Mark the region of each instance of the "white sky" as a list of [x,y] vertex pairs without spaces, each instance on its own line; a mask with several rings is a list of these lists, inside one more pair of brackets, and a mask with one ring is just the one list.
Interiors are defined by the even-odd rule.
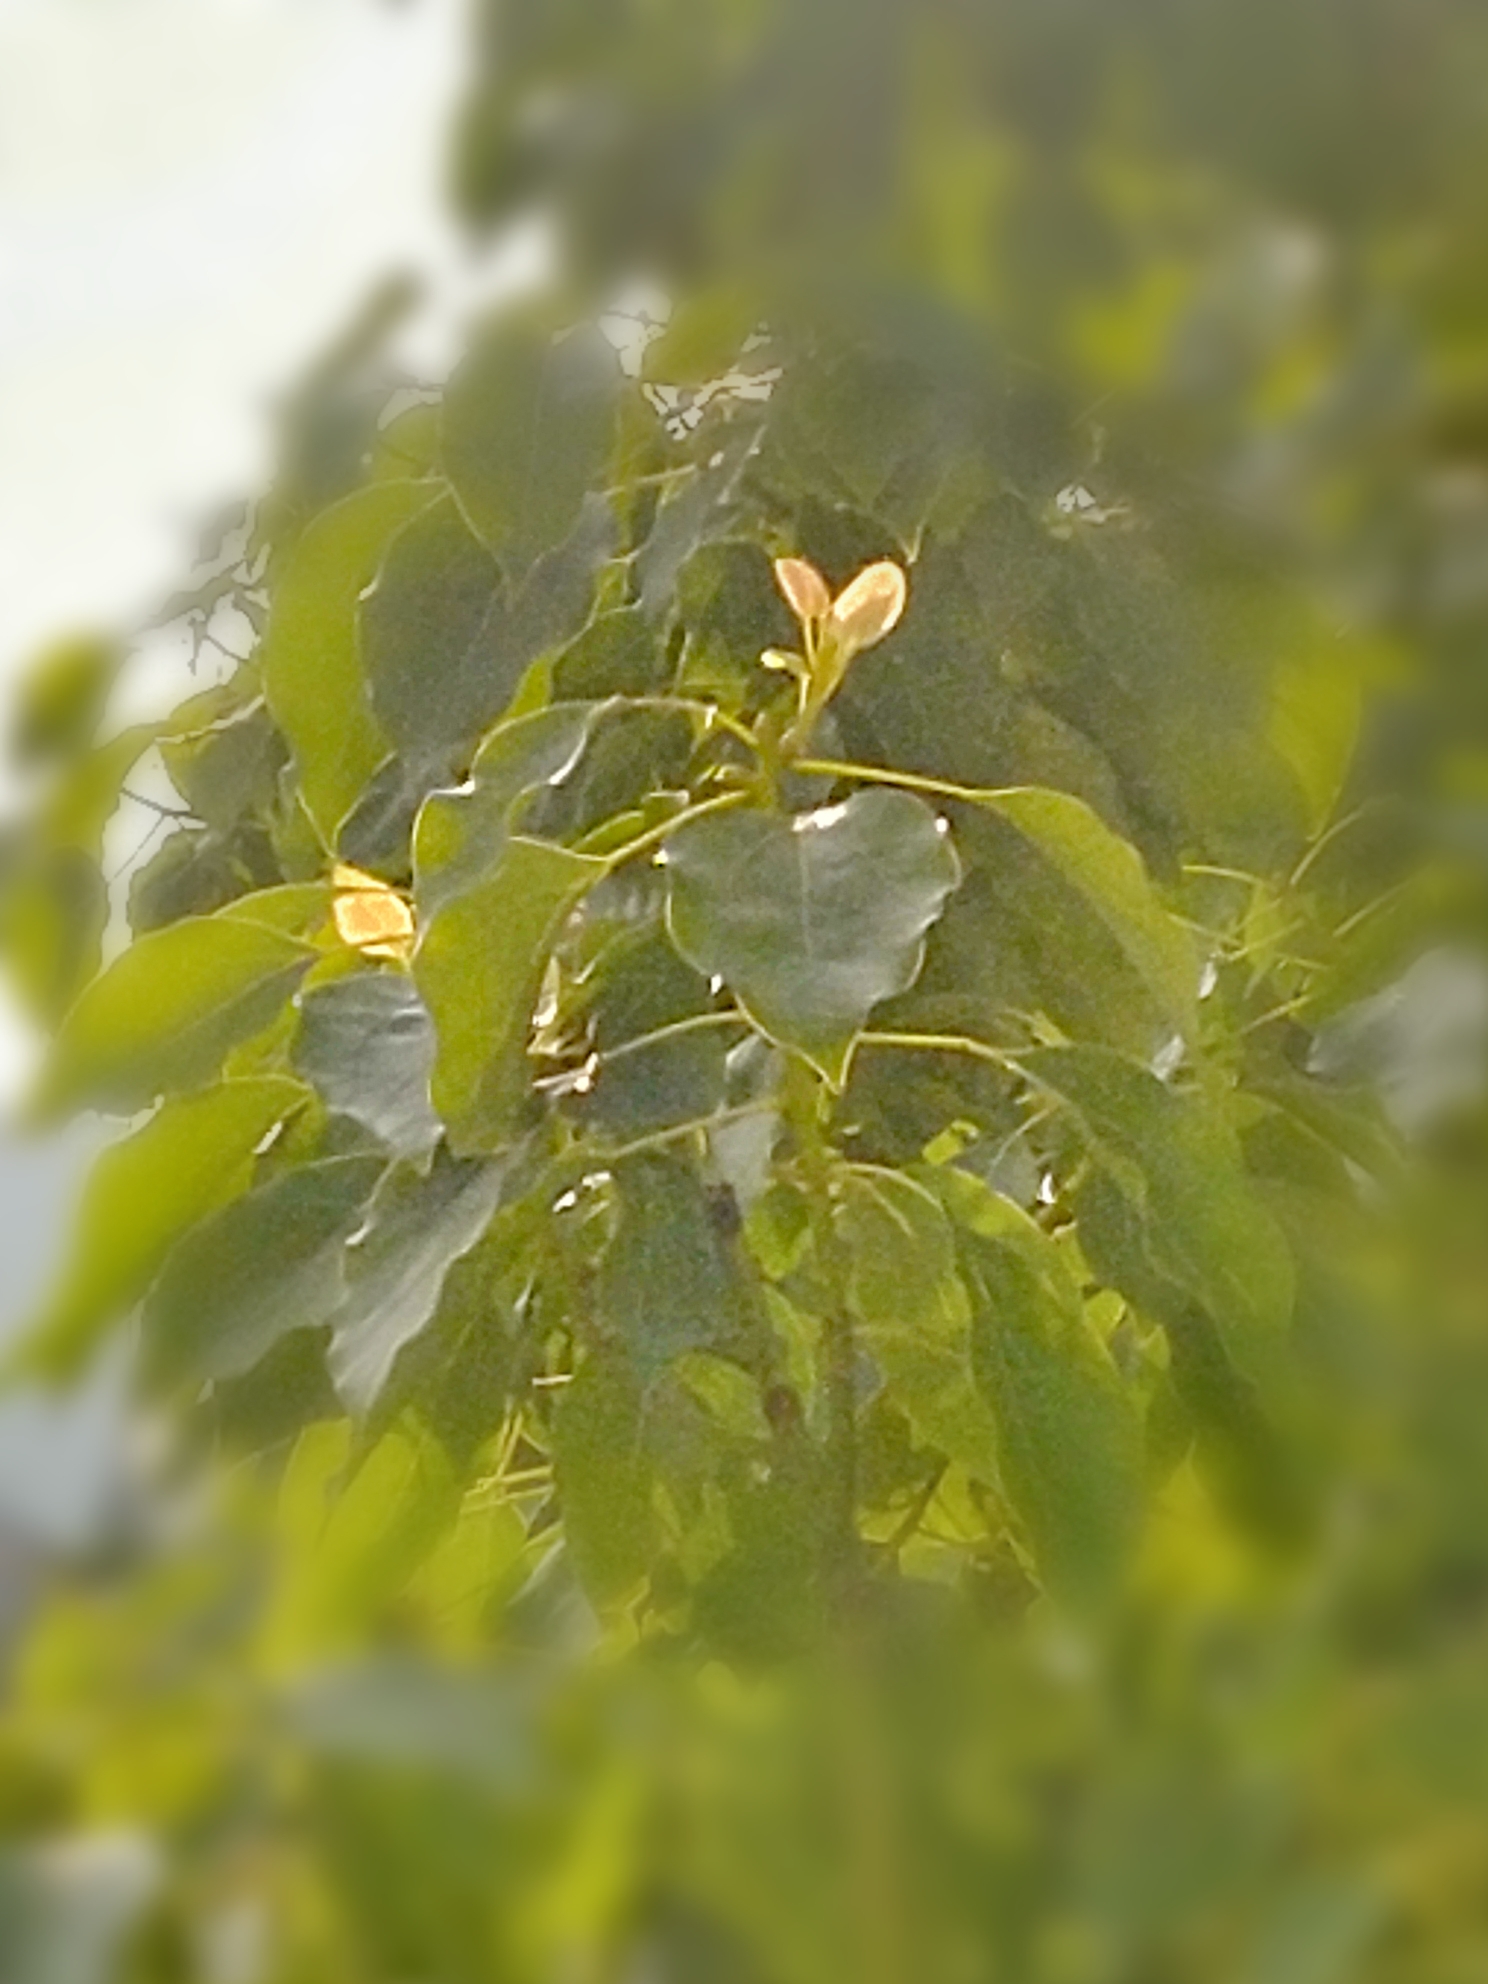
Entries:
[[267,466],[263,405],[343,323],[375,276],[397,261],[427,262],[439,251],[445,113],[457,81],[462,3],[458,0],[0,0],[0,681],[12,676],[37,643],[68,627],[122,621],[181,579],[195,523],[220,500],[249,491]]
[[[8,688],[40,644],[73,628],[124,628],[185,577],[198,523],[223,501],[252,492],[268,471],[266,404],[343,325],[374,280],[392,265],[446,268],[454,251],[441,217],[446,117],[460,74],[464,2],[459,0],[0,0],[0,724]],[[59,1541],[81,1532],[107,1490],[113,1417],[97,1396],[56,1406],[39,1399],[0,1400],[0,1524]],[[9,1145],[0,1133],[0,1340],[29,1313],[58,1256],[81,1149]],[[0,1116],[24,1077],[25,1035],[0,1003]]]

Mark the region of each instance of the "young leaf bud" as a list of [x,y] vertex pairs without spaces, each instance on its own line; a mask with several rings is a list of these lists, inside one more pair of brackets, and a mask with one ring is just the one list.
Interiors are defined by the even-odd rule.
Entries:
[[803,623],[823,618],[831,608],[831,595],[821,574],[806,560],[795,558],[779,558],[774,563],[774,572],[778,586],[796,617]]
[[846,587],[831,606],[827,624],[843,653],[854,654],[884,638],[900,620],[906,602],[907,583],[903,569],[889,560],[867,566]]

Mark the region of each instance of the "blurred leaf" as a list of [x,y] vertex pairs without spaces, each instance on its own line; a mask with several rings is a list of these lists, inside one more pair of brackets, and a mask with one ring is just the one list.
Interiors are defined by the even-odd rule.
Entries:
[[1143,1216],[1146,1244],[1156,1265],[1194,1297],[1213,1317],[1236,1369],[1271,1396],[1282,1379],[1293,1299],[1293,1268],[1285,1237],[1246,1179],[1238,1145],[1222,1119],[1198,1097],[1173,1091],[1144,1069],[1101,1048],[1075,1047],[1040,1050],[1019,1058],[1032,1079],[1075,1109],[1094,1151]]
[[108,912],[107,892],[96,858],[78,847],[64,845],[50,850],[21,849],[0,875],[0,943],[9,982],[27,1010],[44,1024],[55,1026],[99,967]]
[[359,1121],[397,1157],[417,1158],[430,1153],[442,1130],[428,1098],[435,1050],[432,1023],[415,987],[400,971],[361,972],[305,992],[292,1054],[296,1070],[318,1091],[329,1109]]
[[122,659],[116,643],[88,636],[61,642],[44,654],[24,675],[17,690],[12,727],[12,745],[17,759],[24,764],[75,757],[87,749],[99,724]]
[[757,306],[745,291],[720,287],[690,299],[677,310],[663,333],[646,346],[641,375],[648,380],[684,385],[700,385],[728,371],[758,319]]
[[553,1451],[568,1550],[586,1590],[598,1604],[619,1599],[640,1582],[650,1564],[652,1545],[651,1473],[643,1445],[640,1386],[629,1359],[612,1353],[590,1353],[563,1391],[554,1424]]
[[842,1192],[834,1210],[836,1228],[848,1252],[847,1296],[868,1328],[943,1339],[965,1321],[965,1300],[956,1283],[954,1236],[938,1201],[924,1186],[896,1171],[857,1166],[843,1182]]
[[956,1197],[962,1217],[961,1261],[973,1309],[973,1364],[996,1421],[998,1474],[1032,1541],[1040,1573],[1056,1594],[1078,1605],[1106,1600],[1116,1592],[1140,1531],[1145,1467],[1141,1423],[1132,1400],[1084,1313],[1080,1295],[1053,1243],[1020,1208],[979,1187],[967,1218],[969,1189]]
[[169,1247],[203,1218],[247,1189],[255,1153],[272,1129],[307,1100],[306,1090],[290,1078],[266,1077],[220,1083],[195,1095],[168,1099],[143,1127],[98,1155],[87,1181],[64,1274],[23,1354],[26,1365],[55,1378],[75,1375],[105,1330],[144,1295]]
[[86,1105],[129,1114],[164,1092],[196,1087],[218,1071],[228,1050],[264,1027],[282,1009],[313,957],[304,943],[269,926],[220,913],[212,918],[192,918],[140,937],[82,992],[57,1034],[43,1076],[39,1106],[53,1114]]
[[843,804],[792,818],[750,811],[699,821],[668,840],[669,923],[678,948],[701,972],[724,980],[764,1033],[810,1058],[836,1087],[841,1085],[856,1036],[876,1003],[913,984],[922,960],[924,936],[960,877],[958,858],[931,811],[907,794],[876,790],[857,794]]
[[584,328],[554,340],[517,321],[500,323],[475,345],[451,380],[445,395],[443,449],[446,469],[466,518],[516,579],[543,553],[559,545],[577,523],[585,494],[594,486],[606,459],[614,429],[620,374],[613,350],[597,331]]
[[268,706],[295,755],[303,801],[326,846],[334,845],[337,829],[388,752],[368,702],[357,638],[358,605],[395,534],[433,500],[429,486],[414,480],[376,483],[343,499],[311,522],[278,580],[260,664]]

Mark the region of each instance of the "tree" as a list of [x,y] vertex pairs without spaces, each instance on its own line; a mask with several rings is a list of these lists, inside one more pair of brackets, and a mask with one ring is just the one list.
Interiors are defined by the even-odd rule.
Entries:
[[[4,913],[12,968],[56,1026],[38,1108],[140,1116],[94,1170],[69,1271],[27,1349],[27,1370],[66,1379],[136,1310],[141,1390],[176,1417],[181,1477],[215,1482],[212,1525],[38,1620],[8,1727],[22,1840],[61,1825],[141,1824],[170,1850],[127,1948],[139,1978],[194,1977],[234,1909],[258,1911],[265,1978],[1398,1978],[1466,1976],[1485,1948],[1481,1898],[1437,1854],[1480,1835],[1472,1749],[1488,1478],[1463,1415],[1482,1398],[1480,1116],[1430,1079],[1430,987],[1408,965],[1482,932],[1480,596],[1457,586],[1442,474],[1480,451],[1474,400],[1446,363],[1485,308],[1472,282],[1484,118],[1454,79],[1483,53],[1472,8],[1212,6],[1191,42],[1168,8],[508,4],[462,123],[457,195],[482,225],[547,201],[566,247],[563,287],[482,327],[442,393],[387,380],[375,329],[319,374],[294,411],[281,476],[172,614],[237,609],[257,634],[248,658],[161,723],[95,742],[112,657],[67,654],[36,678],[22,740],[52,779],[11,853]],[[187,815],[130,885],[130,945],[100,972],[100,829],[136,759],[159,750]],[[43,1948],[57,1891],[44,1853],[15,1851],[18,1920]],[[671,304],[660,333],[626,301],[644,276]]]

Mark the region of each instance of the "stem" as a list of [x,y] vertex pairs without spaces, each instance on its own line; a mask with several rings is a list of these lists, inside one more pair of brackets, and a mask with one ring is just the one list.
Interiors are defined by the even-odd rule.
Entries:
[[1330,825],[1306,851],[1289,877],[1288,886],[1296,888],[1319,859],[1340,836],[1388,802],[1384,795],[1380,795],[1364,801],[1352,811]]
[[698,1117],[611,1148],[593,1147],[580,1148],[561,1161],[566,1170],[575,1161],[587,1168],[597,1165],[607,1165],[669,1144],[695,1134],[748,1118],[776,1113],[774,1102],[756,1102],[715,1111],[708,1116]]
[[726,1025],[750,1027],[751,1023],[745,1014],[736,1010],[697,1014],[665,1024],[598,1054],[595,1058],[600,1066],[605,1066],[664,1041],[693,1032]]
[[857,1039],[857,1048],[875,1048],[958,1053],[987,1062],[1011,1074],[1022,1076],[1024,1072],[1015,1057],[971,1036],[924,1033],[883,1031],[861,1033]]
[[915,1494],[907,1512],[891,1536],[881,1547],[883,1557],[886,1563],[893,1564],[902,1549],[916,1534],[949,1468],[949,1461],[942,1459],[937,1461],[927,1477]]
[[743,723],[722,710],[717,704],[702,699],[658,694],[624,697],[623,709],[652,709],[701,716],[708,725],[722,729],[742,743],[757,756],[761,747],[754,733]]
[[813,774],[887,785],[975,804],[982,804],[1002,798],[1017,788],[974,788],[922,775],[841,761],[800,758],[792,768],[803,775]]
[[829,1289],[823,1321],[824,1378],[828,1410],[827,1450],[829,1507],[824,1568],[830,1592],[838,1605],[851,1596],[859,1582],[861,1551],[857,1517],[856,1356],[851,1319],[846,1300],[846,1263],[835,1226],[833,1184],[834,1155],[822,1128],[821,1103],[826,1092],[824,1079],[803,1060],[790,1058],[782,1096],[785,1114],[794,1135],[809,1203],[817,1258]]
[[196,822],[199,818],[191,809],[164,804],[125,785],[119,792],[122,798],[153,812],[162,818]]
[[737,807],[754,796],[746,790],[735,790],[688,806],[668,819],[612,852],[606,859],[607,870],[611,871],[633,859],[660,846],[670,835],[686,824],[714,813]]

